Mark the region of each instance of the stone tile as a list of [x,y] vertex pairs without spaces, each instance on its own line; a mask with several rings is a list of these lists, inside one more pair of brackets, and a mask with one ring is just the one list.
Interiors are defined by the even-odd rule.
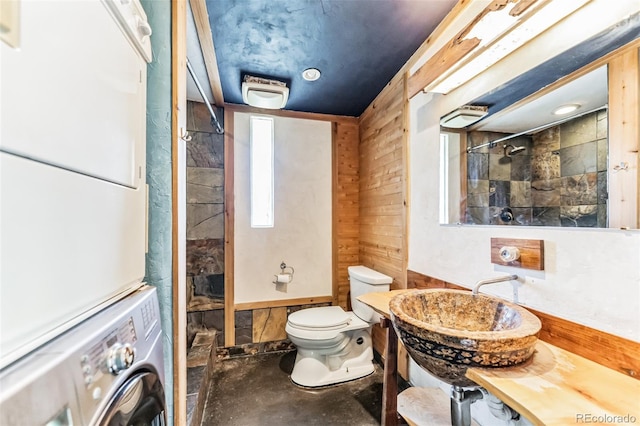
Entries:
[[597,182],[597,173],[590,173],[576,176],[570,176],[561,178],[561,186],[560,190],[561,198],[561,206],[593,205],[597,204],[597,191],[598,187]]
[[603,228],[609,227],[608,226],[608,220],[607,205],[601,204],[599,204],[597,208],[597,226]]
[[238,328],[248,327],[251,328],[252,326],[252,319],[253,315],[251,310],[247,310],[245,311],[236,311],[235,314],[235,326]]
[[238,345],[253,343],[252,338],[253,340],[253,329],[250,327],[246,327],[242,328],[235,328],[235,344]]
[[532,156],[523,154],[518,154],[518,155],[511,157],[511,170],[510,181],[531,181],[531,162]]
[[186,245],[186,264],[187,274],[194,276],[202,274],[208,275],[224,273],[224,239],[208,239],[204,240],[187,240]]
[[201,275],[193,276],[194,284],[194,295],[199,296],[205,296],[211,298],[220,299],[224,299],[224,274]]
[[507,181],[495,181],[491,180],[489,183],[489,206],[504,207],[509,206],[510,200],[510,187],[511,182]]
[[[215,132],[214,128],[211,124],[211,116],[209,111],[205,104],[201,102],[187,101],[187,129],[191,131]],[[218,120],[222,123],[224,122],[224,109],[213,106],[214,112]]]
[[509,206],[514,207],[532,207],[531,196],[531,182],[527,181],[512,181],[510,187],[510,201]]
[[596,113],[596,137],[599,139],[604,139],[608,138],[608,110],[601,110]]
[[285,327],[287,319],[287,311],[286,307],[279,307],[277,308],[270,308],[253,310],[253,316],[252,320],[253,328],[253,342],[262,342],[279,340],[283,340],[287,338]]
[[601,139],[597,141],[597,171],[606,171],[608,168],[608,139]]
[[187,368],[187,395],[193,394],[197,394],[200,390],[200,386],[205,377],[206,371],[206,365],[202,365],[204,366],[199,366]]
[[467,178],[470,180],[489,180],[489,158],[488,154],[478,153],[474,152],[467,155]]
[[188,203],[186,209],[187,239],[195,240],[198,239],[224,238],[224,204],[194,204]]
[[216,133],[207,133],[199,132],[190,132],[192,139],[186,143],[187,167],[214,168],[224,168],[224,135],[220,135]]
[[597,205],[587,205],[585,206],[575,206],[561,207],[560,213],[561,223],[563,227],[597,227]]
[[508,158],[501,154],[496,155],[490,154],[489,157],[489,177],[490,181],[509,181],[511,178],[511,163]]
[[512,208],[514,219],[512,222],[513,225],[517,225],[526,226],[532,223],[532,207],[527,207],[525,208]]
[[187,356],[187,367],[193,367],[206,366],[211,353],[211,345],[202,345],[200,346],[192,346],[189,350]]
[[204,322],[205,326],[209,329],[215,329],[219,331],[224,331],[224,309],[216,309],[218,310],[204,311]]
[[607,180],[608,178],[606,170],[605,172],[597,172],[597,204],[607,204],[608,198],[608,185]]
[[534,181],[531,184],[531,194],[532,206],[537,207],[545,207],[560,206],[561,199],[560,190],[561,179],[557,178],[557,179]]
[[531,166],[531,180],[533,181],[548,180],[558,178],[560,177],[560,156],[553,151],[549,151],[541,154],[537,154],[532,157]]
[[531,155],[539,155],[561,149],[560,148],[560,130],[558,126],[556,126],[543,130],[537,133],[532,137],[533,141]]
[[470,224],[490,224],[490,215],[488,207],[479,208],[475,207],[468,207],[466,212],[465,223]]
[[222,331],[216,334],[216,344],[217,348],[223,348],[225,345],[225,335],[223,331]]
[[198,398],[198,394],[190,394],[192,395],[187,395],[186,400],[187,405],[186,409],[187,413],[187,425],[190,426],[195,424],[194,420],[194,416],[197,406]]
[[561,226],[560,215],[560,207],[533,207],[532,212],[532,220],[531,224],[535,226]]
[[274,352],[289,351],[295,349],[295,345],[294,345],[288,340],[283,340],[281,341],[265,342],[261,344],[262,346],[262,352],[268,353],[270,352]]
[[560,150],[560,164],[561,176],[567,176],[580,175],[597,171],[597,143],[594,141],[587,143],[573,146]]
[[596,112],[567,122],[560,125],[560,148],[566,148],[598,140],[596,128]]
[[475,181],[469,180],[467,187],[467,206],[472,207],[489,207],[489,181],[485,180]]
[[220,204],[224,202],[224,169],[219,169],[205,168],[187,167],[187,187],[186,191],[187,203],[208,204]]

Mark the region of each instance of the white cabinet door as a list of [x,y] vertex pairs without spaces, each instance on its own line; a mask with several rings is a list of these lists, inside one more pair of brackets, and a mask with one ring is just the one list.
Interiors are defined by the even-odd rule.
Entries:
[[18,50],[0,42],[0,150],[136,189],[144,175],[146,80],[146,62],[140,58],[104,4],[98,0],[72,1],[40,1],[26,0],[21,2],[21,44]]

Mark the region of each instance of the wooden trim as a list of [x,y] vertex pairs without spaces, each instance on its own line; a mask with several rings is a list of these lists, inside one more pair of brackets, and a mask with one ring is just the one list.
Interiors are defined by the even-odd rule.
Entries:
[[[640,343],[545,313],[525,306],[525,308],[535,314],[542,321],[542,328],[538,338],[553,345],[586,358],[599,364],[640,380]],[[448,288],[466,290],[470,289],[410,270],[407,275],[408,288],[424,289],[429,288]]]
[[187,366],[186,328],[187,329],[186,294],[186,142],[179,136],[186,133],[186,48],[187,19],[186,2],[171,1],[172,38],[172,58],[171,62],[172,74],[172,110],[171,114],[172,158],[172,283],[173,326],[172,330],[173,352],[173,423],[182,425],[186,424]]
[[457,36],[432,56],[428,61],[409,78],[408,83],[408,92],[409,98],[413,97],[429,84],[434,81],[475,49],[476,49],[482,40],[476,38],[459,40]]
[[225,108],[226,111],[239,112],[255,114],[261,114],[273,116],[324,121],[329,121],[339,123],[357,123],[358,119],[355,117],[326,114],[304,112],[298,111],[285,110],[265,109],[257,108],[245,105],[226,103]]
[[398,362],[397,358],[398,348],[398,339],[394,328],[388,318],[382,318],[380,325],[387,330],[387,336],[385,353],[383,385],[382,422],[382,426],[394,426],[398,424],[397,404],[398,384]]
[[239,311],[259,309],[294,306],[312,304],[332,303],[334,296],[319,296],[317,297],[309,297],[305,298],[289,299],[242,303],[235,304],[235,311]]
[[190,0],[191,8],[206,70],[213,97],[212,103],[218,106],[224,104],[224,100],[219,72],[208,14],[206,6],[205,0]]
[[412,67],[422,58],[431,47],[434,42],[439,39],[451,24],[461,15],[465,8],[474,3],[470,0],[459,0],[451,10],[444,18],[410,58],[407,62],[402,72],[409,72]]
[[[490,251],[491,263],[500,265],[516,267],[534,270],[544,270],[544,240],[505,238],[491,238]],[[520,258],[514,261],[508,262],[503,261],[500,256],[500,249],[506,246],[517,247],[520,253]]]
[[224,126],[225,130],[224,141],[224,192],[225,200],[224,209],[225,215],[224,232],[225,236],[224,253],[224,263],[225,267],[224,280],[224,300],[225,304],[224,315],[225,346],[230,347],[235,345],[235,322],[234,289],[234,222],[235,217],[234,176],[234,112],[226,110],[224,112]]
[[[402,206],[403,210],[402,217],[402,254],[402,274],[403,280],[400,284],[400,288],[406,288],[406,280],[408,265],[408,246],[410,203],[410,195],[409,178],[410,174],[409,159],[410,108],[409,99],[407,95],[408,85],[407,74],[402,72],[402,85],[403,83],[402,96],[403,119],[402,128],[403,133],[402,140],[402,201]],[[406,375],[407,371],[402,371],[402,375]]]
[[332,272],[332,305],[338,305],[339,285],[339,276],[338,272],[339,262],[339,244],[338,229],[339,225],[338,218],[339,207],[338,192],[339,178],[338,165],[339,161],[338,154],[338,134],[337,123],[333,122],[331,131],[332,145],[331,149],[332,163],[331,165],[332,169],[331,174],[332,180],[331,184],[332,190],[332,256],[332,264],[331,268]]

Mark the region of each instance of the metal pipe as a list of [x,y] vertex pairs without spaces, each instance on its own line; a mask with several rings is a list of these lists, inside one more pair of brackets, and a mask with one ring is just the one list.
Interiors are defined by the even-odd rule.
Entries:
[[501,142],[520,136],[533,132],[540,131],[556,125],[562,124],[568,121],[602,110],[607,109],[609,105],[604,105],[606,106],[599,107],[583,113],[568,117],[549,123],[527,130],[500,138],[477,146],[467,148],[467,154],[477,149],[487,146],[494,147],[497,143]]
[[210,104],[206,95],[198,79],[197,78],[188,58],[187,59],[187,68],[203,100],[209,111],[212,118],[211,123],[215,129],[218,134],[223,134],[224,130],[222,126],[218,120],[214,111]]
[[454,385],[451,390],[450,402],[451,422],[452,426],[471,426],[471,415],[470,408],[471,404],[480,399],[482,399],[483,395],[481,391],[477,389],[469,390],[464,390],[462,387]]
[[477,295],[480,287],[484,285],[502,282],[513,280],[517,280],[518,276],[514,274],[515,275],[511,275],[494,278],[483,280],[478,281],[475,285],[472,291],[472,295]]

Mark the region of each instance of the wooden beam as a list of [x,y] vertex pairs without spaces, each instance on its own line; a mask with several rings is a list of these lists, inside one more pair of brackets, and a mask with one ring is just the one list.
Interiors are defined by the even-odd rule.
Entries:
[[172,37],[172,111],[171,115],[172,159],[172,285],[173,324],[172,334],[173,348],[173,423],[180,425],[186,424],[187,364],[186,330],[187,326],[186,300],[187,296],[186,287],[186,142],[181,136],[186,134],[186,20],[186,2],[172,0],[171,5]]
[[205,65],[210,86],[211,86],[213,98],[212,102],[217,106],[224,106],[224,100],[219,72],[212,35],[206,4],[205,0],[189,0],[194,18],[197,33]]
[[358,118],[354,117],[327,114],[303,112],[299,111],[269,109],[257,108],[246,105],[228,103],[224,105],[225,111],[241,112],[245,113],[260,114],[282,117],[313,120],[324,121],[329,121],[339,123],[357,123]]
[[225,267],[224,276],[224,331],[225,347],[235,346],[235,313],[234,290],[234,217],[235,219],[234,196],[234,113],[231,111],[225,111],[224,116],[224,127],[225,131],[224,140],[224,195],[225,199],[224,208],[225,217],[224,230],[225,237],[224,254],[224,263]]
[[316,297],[312,297],[292,299],[275,300],[255,302],[239,303],[235,305],[235,311],[272,308],[312,304],[333,303],[333,296],[318,296]]

